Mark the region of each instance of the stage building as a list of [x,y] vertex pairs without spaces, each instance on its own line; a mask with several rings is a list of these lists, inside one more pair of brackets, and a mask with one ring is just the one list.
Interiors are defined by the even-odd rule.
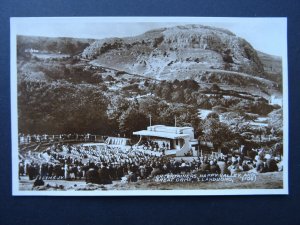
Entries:
[[176,154],[176,156],[196,156],[197,154],[196,149],[197,151],[198,141],[194,137],[194,129],[191,127],[176,127],[161,125],[155,125],[153,126],[148,126],[146,131],[144,130],[133,132],[133,135],[139,135],[140,139],[137,145],[141,144],[144,141],[150,141],[156,143],[160,149],[165,149],[167,153],[172,154]]

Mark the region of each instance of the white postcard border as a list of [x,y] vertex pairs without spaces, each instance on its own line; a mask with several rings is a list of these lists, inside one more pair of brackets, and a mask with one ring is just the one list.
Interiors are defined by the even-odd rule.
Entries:
[[284,51],[282,56],[283,96],[283,128],[284,132],[283,141],[284,155],[283,160],[284,164],[283,179],[283,189],[236,189],[228,190],[224,189],[220,190],[131,190],[121,191],[117,190],[109,191],[75,191],[71,190],[65,191],[19,191],[18,168],[18,119],[17,96],[17,81],[16,38],[18,31],[18,26],[31,21],[44,23],[48,21],[54,22],[55,21],[60,23],[65,22],[69,22],[76,23],[76,21],[87,22],[108,22],[112,23],[139,22],[187,22],[191,23],[210,22],[229,22],[261,20],[264,21],[269,20],[277,23],[281,23],[285,25],[285,34],[287,34],[287,18],[250,18],[216,17],[26,17],[15,17],[10,20],[10,66],[11,110],[11,116],[12,172],[12,194],[15,196],[176,196],[207,195],[211,196],[220,195],[285,195],[289,193],[288,186],[288,157],[289,152],[288,113],[288,69],[287,46],[287,36],[284,41]]

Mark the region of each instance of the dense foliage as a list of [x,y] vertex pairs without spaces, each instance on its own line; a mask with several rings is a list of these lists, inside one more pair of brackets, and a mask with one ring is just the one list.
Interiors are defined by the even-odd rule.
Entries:
[[[196,137],[203,141],[212,142],[215,149],[229,149],[251,141],[252,136],[261,136],[265,134],[277,134],[282,135],[282,111],[275,106],[269,104],[267,100],[248,91],[238,91],[233,88],[222,88],[227,85],[244,87],[251,83],[268,96],[268,86],[249,76],[237,76],[233,73],[214,72],[202,74],[199,79],[171,80],[155,80],[107,67],[95,66],[74,55],[81,51],[88,45],[88,41],[83,41],[64,38],[55,39],[39,38],[28,39],[24,37],[18,37],[18,124],[20,133],[46,133],[50,134],[65,133],[92,133],[96,134],[131,137],[134,131],[145,129],[149,125],[160,124],[174,126],[192,126],[195,130]],[[25,50],[30,48],[37,49],[44,54],[61,53],[71,55],[65,58],[41,58],[26,54]],[[263,129],[257,129],[250,124],[260,116],[268,117],[268,127]],[[103,54],[112,49],[117,49],[123,46],[122,42],[104,43],[98,54]],[[230,67],[232,63],[232,53],[229,49],[221,53],[225,66]],[[213,111],[202,121],[199,116],[199,109],[205,109]],[[155,38],[152,46],[159,46],[165,40],[162,38]],[[248,58],[257,58],[248,52],[244,51]]]
[[18,99],[19,130],[24,133],[68,133],[77,132],[81,133],[86,132],[104,132],[107,128],[107,123],[108,119],[106,114],[107,100],[103,94],[95,87],[87,85],[74,85],[67,82],[60,81],[49,84],[47,83],[42,83],[26,82],[24,81],[19,83],[18,87],[19,93]]

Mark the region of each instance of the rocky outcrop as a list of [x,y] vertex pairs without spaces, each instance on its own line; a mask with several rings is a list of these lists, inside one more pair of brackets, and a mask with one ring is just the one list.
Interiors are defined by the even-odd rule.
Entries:
[[186,79],[196,74],[200,74],[204,72],[210,72],[214,70],[222,70],[246,73],[255,76],[261,76],[264,72],[264,68],[256,51],[247,41],[224,29],[198,25],[186,25],[160,29],[149,31],[141,35],[134,37],[105,39],[96,41],[88,47],[82,53],[82,57],[92,60],[95,64],[111,67],[131,73],[139,74],[160,79]]

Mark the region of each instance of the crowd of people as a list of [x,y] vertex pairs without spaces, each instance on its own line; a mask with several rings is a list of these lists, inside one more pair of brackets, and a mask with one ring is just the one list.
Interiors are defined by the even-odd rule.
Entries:
[[[38,177],[42,179],[84,180],[88,183],[108,184],[115,180],[126,182],[134,182],[144,179],[151,179],[161,175],[170,174],[179,174],[187,176],[191,176],[205,174],[226,174],[231,175],[236,173],[252,171],[258,173],[281,171],[283,170],[281,158],[271,154],[262,149],[253,152],[250,156],[242,154],[238,154],[234,153],[226,155],[203,155],[198,157],[176,158],[170,156],[153,154],[139,149],[124,149],[103,144],[86,146],[81,144],[65,144],[61,145],[54,145],[47,148],[44,152],[34,153],[30,153],[24,156],[20,162],[19,167],[19,177],[27,175],[31,181]],[[37,153],[38,157],[34,157]]]
[[140,147],[141,147],[145,150],[147,150],[163,152],[170,149],[170,147],[169,143],[165,142],[163,142],[159,143],[155,141],[149,140],[150,141],[146,141],[142,142]]

